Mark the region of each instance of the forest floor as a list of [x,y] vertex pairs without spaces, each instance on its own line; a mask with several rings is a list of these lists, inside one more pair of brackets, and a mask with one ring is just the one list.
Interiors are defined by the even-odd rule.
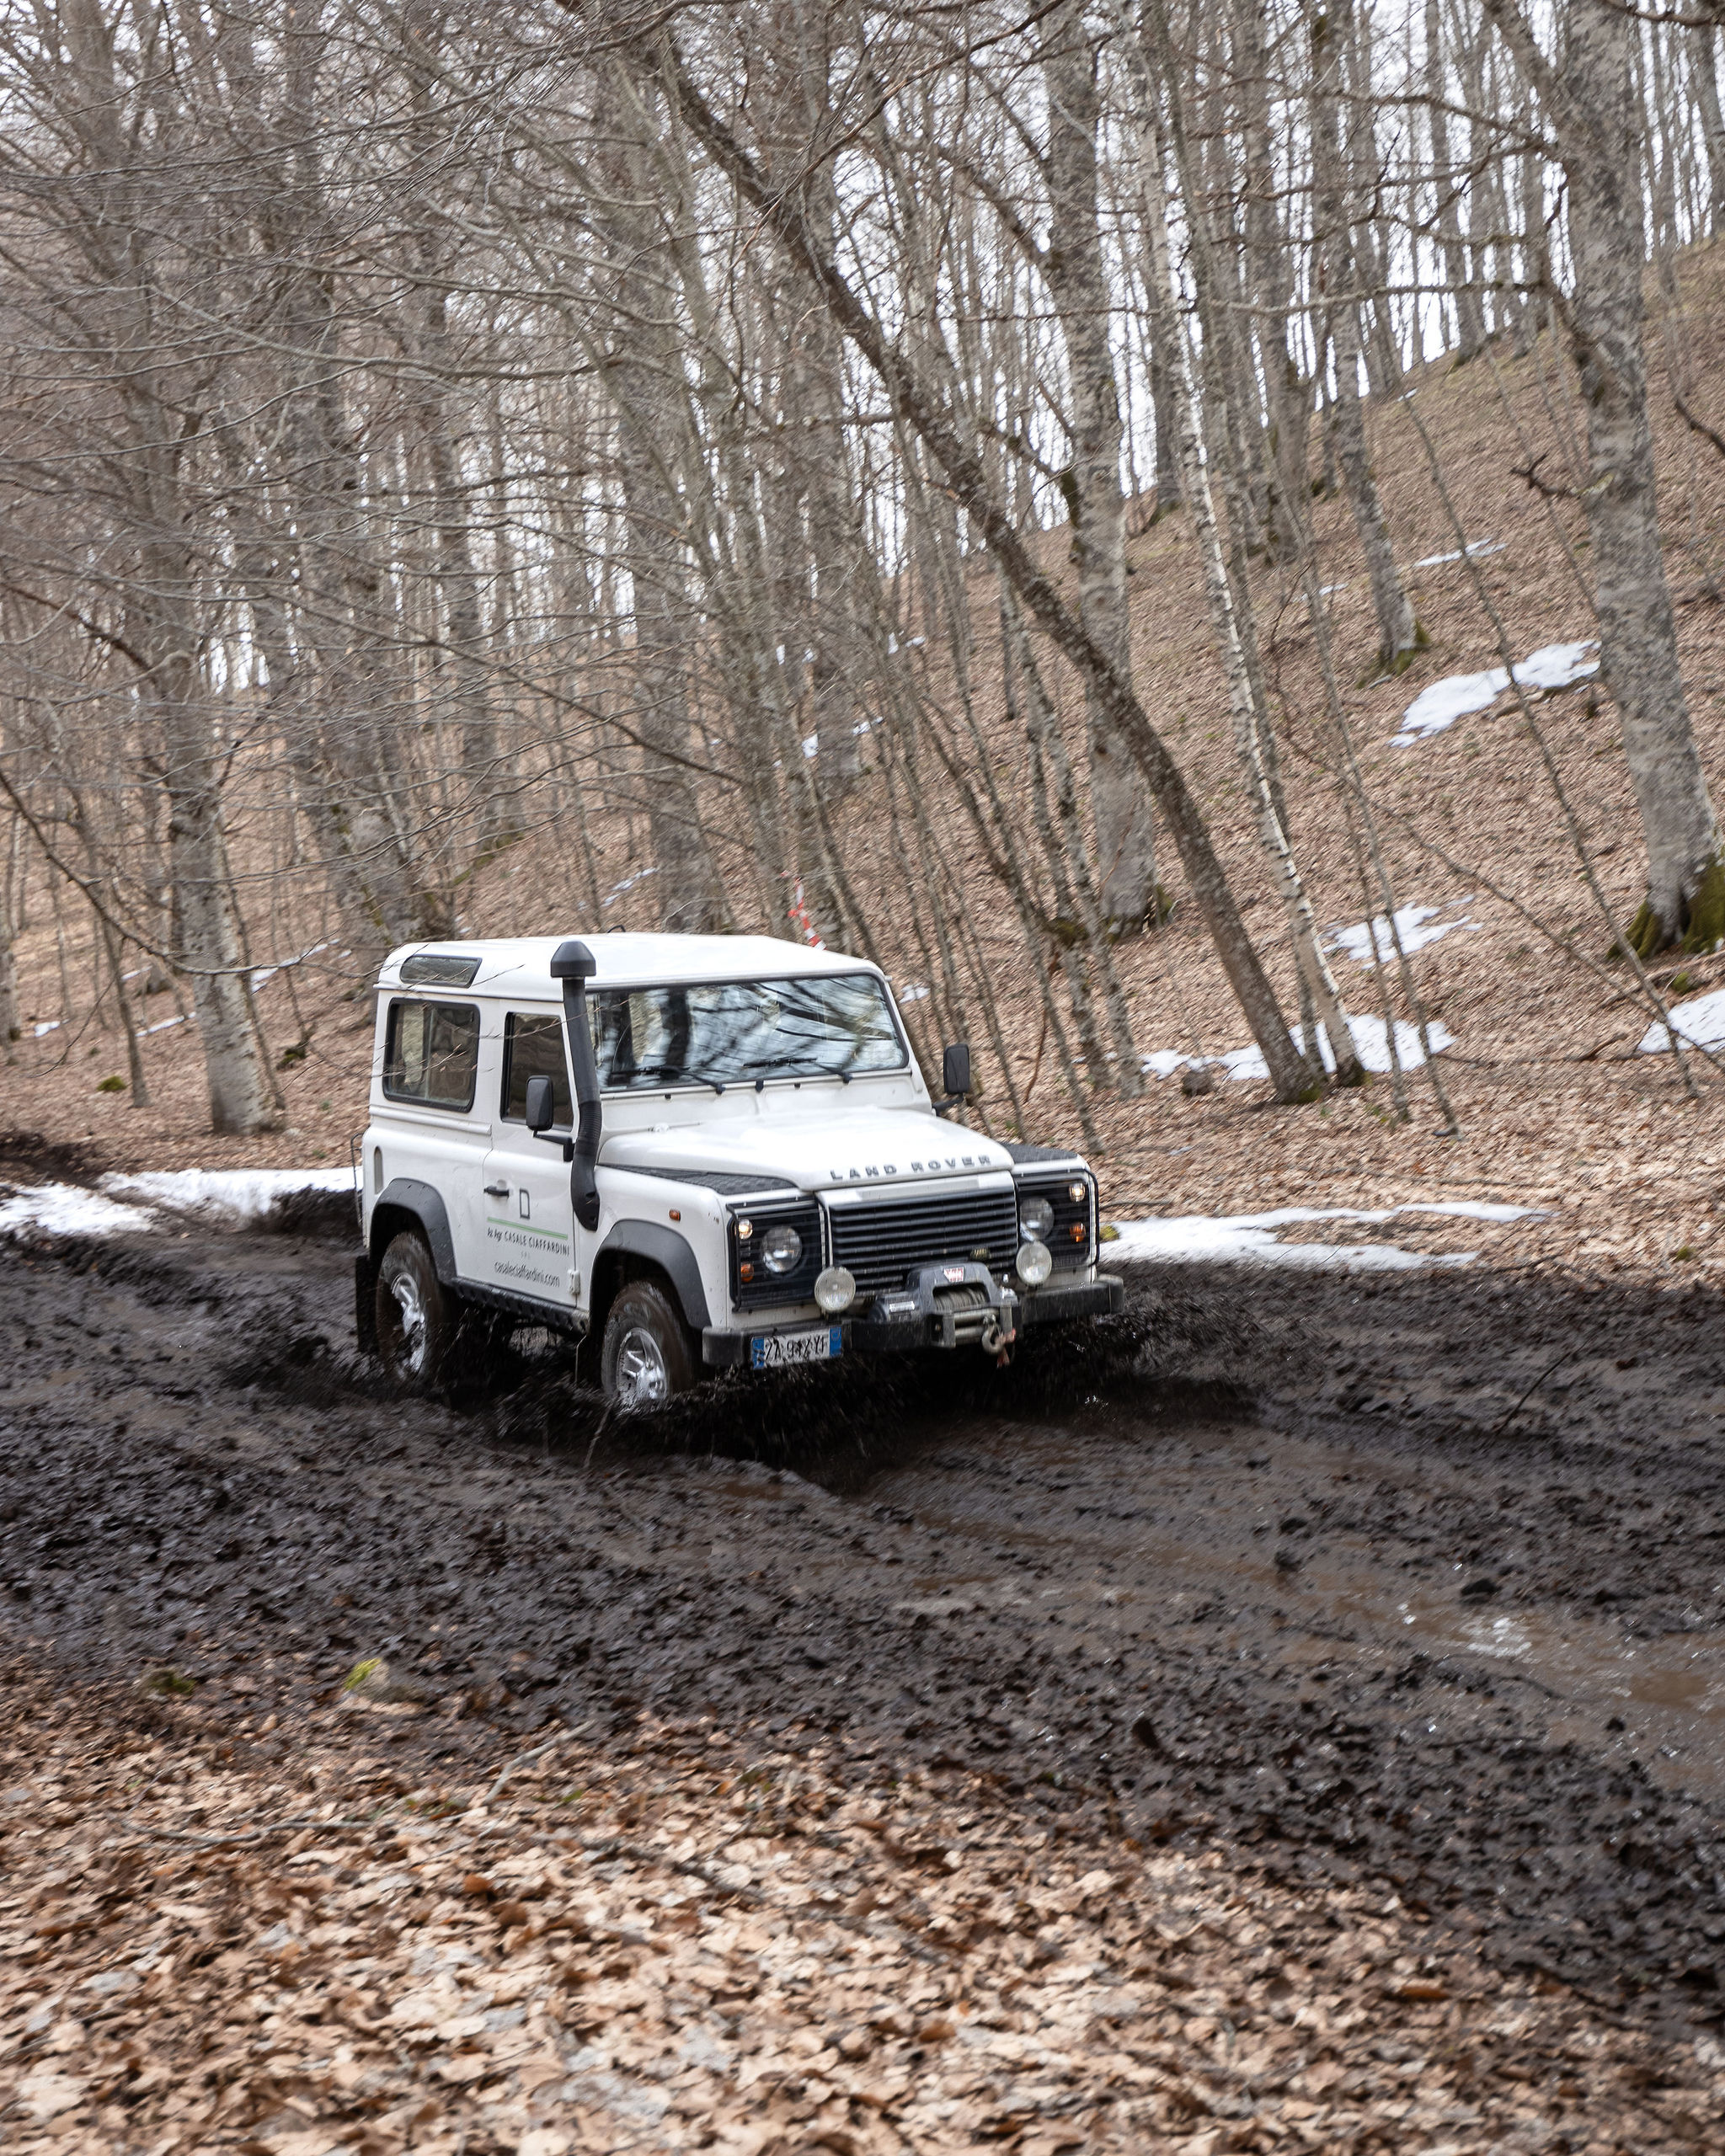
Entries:
[[0,2130],[19,2151],[454,2151],[1082,2149],[1633,2152],[1716,2147],[1725,2097],[1725,1534],[1716,1297],[1700,1284],[1507,1262],[1380,1275],[1169,1267],[1135,1275],[1125,1316],[985,1373],[960,1363],[727,1379],[654,1418],[608,1422],[569,1358],[509,1364],[467,1396],[404,1406],[353,1359],[347,1238],[200,1230],[0,1247],[9,1354],[0,1380]]

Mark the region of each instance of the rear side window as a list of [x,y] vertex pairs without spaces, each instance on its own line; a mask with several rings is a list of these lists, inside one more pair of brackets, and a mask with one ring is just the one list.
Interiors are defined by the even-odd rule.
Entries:
[[382,1089],[388,1098],[448,1110],[467,1111],[473,1105],[476,1085],[480,1024],[478,1010],[473,1006],[398,1000],[391,1004],[386,1040]]
[[551,1079],[553,1089],[555,1124],[566,1127],[572,1123],[571,1094],[564,1047],[563,1023],[561,1017],[510,1012],[505,1017],[502,1107],[504,1118],[525,1121],[526,1089],[531,1078],[543,1075]]

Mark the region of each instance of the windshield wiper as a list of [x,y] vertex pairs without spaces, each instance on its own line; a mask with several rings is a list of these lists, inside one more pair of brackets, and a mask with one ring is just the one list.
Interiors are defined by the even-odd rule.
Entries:
[[628,1082],[632,1084],[643,1079],[657,1079],[671,1082],[691,1082],[708,1084],[713,1086],[716,1093],[722,1096],[725,1090],[725,1084],[708,1073],[692,1069],[681,1064],[662,1063],[634,1066],[628,1073]]
[[[766,1059],[755,1059],[746,1067],[754,1071],[767,1073],[801,1067],[814,1075],[838,1078],[847,1086],[852,1081],[852,1073],[846,1069],[827,1066],[812,1056],[788,1055]],[[758,1091],[764,1082],[764,1076],[756,1076],[756,1083]]]

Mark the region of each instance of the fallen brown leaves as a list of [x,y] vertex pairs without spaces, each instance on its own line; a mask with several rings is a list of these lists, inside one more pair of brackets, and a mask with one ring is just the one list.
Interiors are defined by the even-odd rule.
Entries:
[[1640,2031],[1542,1979],[1507,1980],[1382,1892],[1289,1890],[1242,1874],[1218,1850],[1194,1854],[1051,1839],[978,1779],[862,1786],[841,1756],[788,1758],[743,1732],[644,1722],[611,1745],[572,1737],[458,1785],[411,1781],[374,1758],[363,1708],[307,1729],[293,1770],[251,1771],[176,1704],[138,1717],[14,1669],[0,1721],[0,2135],[9,2149],[386,2156],[404,2148],[550,2156],[585,2149],[713,2148],[747,2156],[793,2151],[1173,2149],[1194,2156],[1275,2149],[1650,2150],[1712,2146],[1725,2103],[1725,2050],[1691,2032]]

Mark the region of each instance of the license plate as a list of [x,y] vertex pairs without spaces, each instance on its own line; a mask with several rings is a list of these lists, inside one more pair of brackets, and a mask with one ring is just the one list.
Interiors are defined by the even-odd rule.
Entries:
[[750,1364],[755,1369],[767,1369],[839,1358],[841,1353],[841,1328],[836,1326],[773,1335],[752,1337],[750,1342]]

